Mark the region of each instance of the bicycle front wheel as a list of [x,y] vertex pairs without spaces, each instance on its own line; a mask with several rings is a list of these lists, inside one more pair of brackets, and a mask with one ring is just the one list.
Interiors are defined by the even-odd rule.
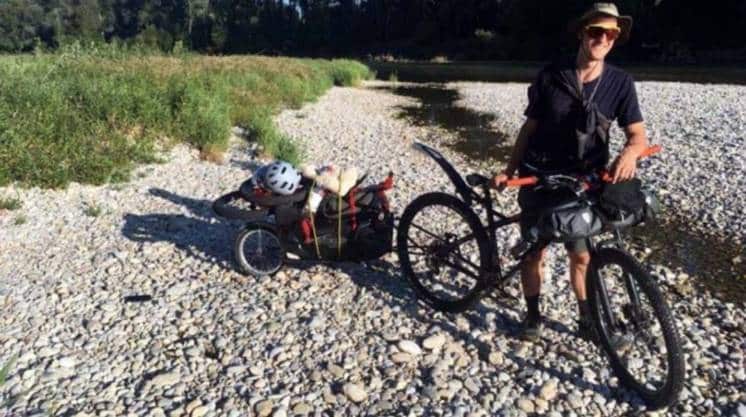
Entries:
[[657,409],[673,405],[681,393],[685,370],[679,337],[666,301],[652,277],[640,264],[625,251],[614,248],[603,248],[593,255],[587,275],[587,286],[590,305],[595,317],[596,327],[602,347],[608,355],[613,370],[623,384],[638,393],[650,409]]
[[404,211],[397,230],[397,248],[402,270],[420,297],[435,309],[448,312],[461,312],[474,304],[487,283],[484,272],[489,268],[489,242],[488,237],[479,219],[469,206],[461,200],[448,194],[438,192],[425,194],[415,199]]

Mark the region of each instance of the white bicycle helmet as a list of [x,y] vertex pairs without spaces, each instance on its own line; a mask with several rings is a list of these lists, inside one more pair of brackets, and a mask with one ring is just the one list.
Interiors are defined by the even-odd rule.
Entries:
[[292,194],[297,190],[302,178],[301,173],[293,167],[290,163],[282,161],[277,161],[268,165],[263,177],[264,187],[277,194],[284,195],[288,195]]

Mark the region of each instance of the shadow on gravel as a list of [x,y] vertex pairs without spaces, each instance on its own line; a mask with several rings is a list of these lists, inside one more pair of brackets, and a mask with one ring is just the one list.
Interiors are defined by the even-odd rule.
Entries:
[[[589,349],[578,339],[564,345],[558,345],[549,339],[543,339],[538,343],[542,344],[544,353],[553,353],[557,355],[557,361],[575,362],[570,373],[542,365],[542,356],[536,357],[524,356],[518,353],[524,343],[513,336],[521,324],[516,318],[522,316],[522,310],[517,299],[509,297],[492,298],[489,306],[482,301],[468,311],[458,314],[447,314],[439,313],[418,301],[416,295],[402,274],[397,264],[382,260],[377,260],[363,264],[340,263],[327,265],[347,274],[357,286],[366,291],[383,291],[391,296],[383,298],[395,312],[407,314],[413,319],[430,327],[436,326],[456,339],[464,341],[466,346],[475,346],[481,362],[489,362],[489,353],[499,350],[507,361],[513,362],[520,370],[512,375],[516,384],[526,392],[538,394],[539,387],[524,380],[536,371],[545,372],[562,383],[575,385],[580,391],[589,390],[599,394],[608,400],[623,402],[631,396],[634,405],[640,404],[641,400],[631,391],[621,388],[612,389],[607,383],[590,381],[583,377],[583,369],[588,366],[586,358],[577,349],[579,344],[593,355],[604,355],[601,351],[594,347]],[[480,340],[475,336],[473,330],[479,330],[483,333],[492,332],[506,339],[510,348],[505,350],[496,349],[494,343]],[[546,329],[562,333],[573,333],[563,323],[547,318]],[[460,330],[456,319],[459,315],[470,322],[470,330]],[[492,376],[496,377],[506,367],[496,365]],[[495,393],[498,387],[487,386],[482,388]],[[430,377],[424,371],[423,381]],[[408,412],[404,409],[398,411]]]
[[[577,364],[571,373],[545,367],[540,362],[542,358],[523,357],[517,353],[522,343],[511,336],[519,324],[516,318],[522,315],[517,300],[510,298],[495,299],[490,305],[480,301],[473,309],[461,314],[470,324],[471,330],[462,330],[457,324],[456,315],[438,313],[418,302],[415,294],[400,272],[398,264],[382,260],[363,263],[324,263],[327,267],[341,271],[348,275],[360,289],[360,297],[367,291],[382,292],[389,295],[383,299],[396,314],[407,314],[414,320],[428,326],[436,326],[468,345],[475,346],[481,361],[488,362],[489,354],[496,350],[494,344],[477,339],[473,330],[498,333],[498,337],[506,337],[511,350],[501,351],[507,361],[513,362],[520,370],[513,376],[517,384],[526,392],[534,392],[540,389],[524,379],[535,371],[545,372],[562,382],[572,384],[583,390],[591,390],[608,399],[623,401],[625,389],[613,395],[608,385],[589,381],[583,378],[582,354],[578,353],[574,360]],[[152,188],[150,194],[182,206],[191,215],[177,214],[151,214],[145,215],[125,214],[122,232],[128,239],[139,242],[170,242],[188,255],[201,261],[217,264],[226,269],[233,269],[231,250],[232,240],[237,228],[235,224],[223,221],[214,216],[211,209],[212,201],[181,196],[160,188]],[[300,269],[311,268],[319,263],[304,261],[288,263],[288,267]],[[551,320],[546,327],[558,332],[571,332],[561,323]],[[562,354],[562,348],[544,340],[544,351]],[[497,377],[504,367],[495,366],[493,377]],[[565,352],[574,350],[575,345],[564,347]],[[497,387],[484,387],[493,392]],[[401,407],[402,414],[409,411]],[[429,378],[425,370],[423,378]],[[602,354],[596,350],[593,354]]]
[[214,263],[228,269],[233,269],[231,252],[232,240],[237,230],[236,225],[223,221],[214,215],[212,211],[212,201],[181,196],[160,188],[153,188],[149,190],[151,195],[170,201],[185,208],[191,215],[163,213],[142,215],[130,214],[125,214],[122,232],[125,237],[135,242],[169,242],[189,256],[205,262]]
[[[252,173],[258,169],[262,165],[252,160],[243,160],[235,158],[231,158],[228,163],[232,166]],[[248,152],[253,152],[252,150]]]
[[458,152],[474,160],[508,162],[512,148],[509,135],[504,132],[495,130],[491,125],[497,119],[493,114],[479,112],[456,104],[460,97],[459,92],[455,89],[450,89],[443,85],[434,84],[396,86],[373,87],[373,89],[391,92],[396,95],[414,98],[420,101],[419,105],[398,107],[401,111],[399,116],[407,119],[417,126],[431,126],[435,125],[456,135],[457,141],[448,145]]

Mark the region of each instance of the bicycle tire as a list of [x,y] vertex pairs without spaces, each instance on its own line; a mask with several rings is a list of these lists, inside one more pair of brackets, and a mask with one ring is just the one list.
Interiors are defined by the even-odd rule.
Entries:
[[[593,313],[596,331],[602,347],[609,359],[612,368],[622,384],[638,393],[649,409],[653,410],[671,406],[676,403],[683,386],[685,370],[679,335],[666,302],[658,286],[649,273],[629,253],[617,248],[602,248],[593,254],[586,279],[587,283],[589,304]],[[616,265],[632,278],[638,292],[645,296],[650,303],[652,311],[660,326],[666,350],[666,377],[661,387],[657,389],[646,388],[645,381],[638,381],[625,365],[624,361],[612,345],[612,341],[606,329],[608,325],[600,298],[600,272],[606,265]],[[626,287],[624,291],[628,297],[631,289]]]
[[[277,272],[284,265],[285,251],[279,237],[275,232],[268,227],[255,224],[249,224],[239,232],[234,242],[234,256],[239,268],[242,273],[247,274],[254,275],[255,277],[270,276]],[[261,233],[266,234],[269,238],[274,240],[276,244],[276,248],[271,248],[277,251],[277,258],[276,262],[271,264],[264,268],[252,263],[246,256],[245,247],[248,237],[253,233]]]
[[[420,298],[436,310],[447,312],[461,312],[469,308],[478,300],[481,293],[487,286],[484,272],[489,266],[490,253],[488,236],[478,217],[469,206],[461,200],[449,194],[438,192],[434,192],[421,195],[411,202],[404,211],[399,223],[397,231],[397,250],[402,270]],[[441,206],[451,209],[463,219],[475,237],[479,253],[479,270],[473,287],[469,288],[463,296],[455,299],[445,299],[426,287],[412,267],[411,252],[409,234],[412,229],[412,222],[418,213],[432,206]],[[428,272],[433,273],[429,268]]]

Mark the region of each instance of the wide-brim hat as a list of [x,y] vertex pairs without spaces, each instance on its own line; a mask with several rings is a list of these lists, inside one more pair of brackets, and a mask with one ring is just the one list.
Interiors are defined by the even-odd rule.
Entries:
[[616,41],[616,44],[623,44],[628,41],[633,21],[632,16],[620,15],[615,3],[594,3],[585,13],[578,18],[572,21],[568,26],[569,31],[576,34],[582,29],[589,20],[598,17],[612,17],[616,18],[620,29],[620,34]]

